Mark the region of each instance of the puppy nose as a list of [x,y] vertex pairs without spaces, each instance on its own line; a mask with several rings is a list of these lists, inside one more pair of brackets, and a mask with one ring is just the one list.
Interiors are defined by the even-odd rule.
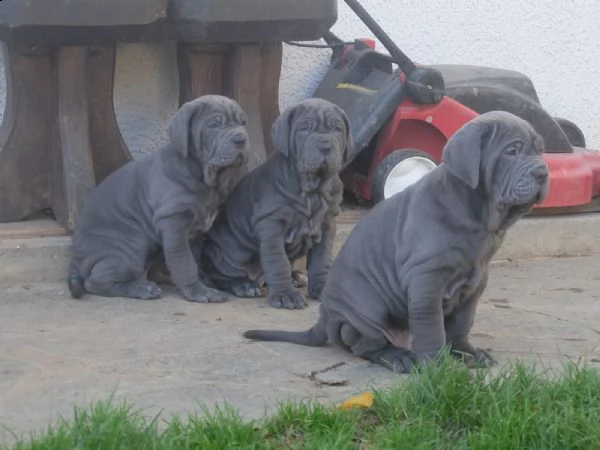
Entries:
[[242,136],[236,136],[238,137],[234,137],[233,140],[232,140],[236,148],[241,149],[245,147],[246,143],[246,138]]
[[328,154],[331,152],[331,147],[329,146],[324,145],[319,147],[319,151],[323,154],[327,155]]

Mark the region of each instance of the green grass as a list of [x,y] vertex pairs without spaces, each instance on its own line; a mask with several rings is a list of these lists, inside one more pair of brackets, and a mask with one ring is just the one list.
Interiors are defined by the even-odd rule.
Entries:
[[410,377],[394,389],[376,392],[373,408],[347,411],[318,404],[282,404],[275,415],[256,422],[244,421],[232,408],[226,407],[181,418],[177,417],[161,424],[159,418],[147,419],[143,413],[126,404],[115,405],[110,401],[100,402],[87,409],[76,408],[74,419],[59,421],[40,434],[14,444],[14,450],[117,449],[200,449],[204,450],[239,449],[490,449],[600,450],[600,376],[595,369],[568,363],[559,375],[549,376],[521,363],[508,366],[492,377],[487,371],[469,371],[459,362],[447,361],[437,368],[429,367]]

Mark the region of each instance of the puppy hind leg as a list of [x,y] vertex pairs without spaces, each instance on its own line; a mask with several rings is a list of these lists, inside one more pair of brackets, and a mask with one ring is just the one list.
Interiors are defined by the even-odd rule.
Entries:
[[248,298],[261,297],[263,294],[261,287],[254,281],[248,278],[244,269],[234,267],[221,260],[221,267],[227,271],[227,275],[217,268],[209,258],[202,258],[201,270],[212,283],[219,289],[229,293],[237,297]]
[[410,350],[392,345],[382,333],[377,336],[368,336],[361,332],[350,323],[344,321],[339,328],[339,340],[343,347],[347,348],[354,354],[372,362],[383,366],[391,370],[396,373],[410,373],[416,362],[416,357]]
[[153,282],[147,280],[143,266],[138,272],[127,265],[119,258],[107,258],[97,263],[92,269],[90,275],[85,282],[85,288],[88,293],[108,297],[120,297],[144,299],[144,300],[155,299],[161,296],[162,292],[160,288]]

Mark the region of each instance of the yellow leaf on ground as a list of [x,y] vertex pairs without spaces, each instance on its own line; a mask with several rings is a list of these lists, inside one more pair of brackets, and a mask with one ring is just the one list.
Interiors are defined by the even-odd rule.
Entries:
[[344,401],[339,407],[346,410],[351,409],[356,407],[369,408],[373,405],[374,400],[374,396],[373,392],[368,391],[356,396],[352,397]]

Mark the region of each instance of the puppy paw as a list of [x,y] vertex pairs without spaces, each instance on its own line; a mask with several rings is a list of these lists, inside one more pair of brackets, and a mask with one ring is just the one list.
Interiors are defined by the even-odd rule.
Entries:
[[374,357],[367,357],[371,360],[386,367],[395,373],[402,374],[408,374],[412,372],[417,363],[417,356],[412,352],[410,350],[398,347],[391,347],[391,346],[380,352]]
[[490,367],[496,364],[495,360],[492,356],[487,350],[476,348],[472,355],[471,367],[482,368]]
[[489,352],[486,350],[478,348],[472,348],[467,350],[456,348],[451,348],[451,354],[462,361],[470,368],[483,368],[490,367],[496,364],[496,362]]
[[221,291],[214,289],[208,287],[199,282],[190,285],[181,287],[180,291],[184,298],[190,302],[205,303],[220,303],[226,301],[228,298],[227,294]]
[[408,374],[412,372],[416,364],[417,359],[415,354],[408,350],[398,349],[399,351],[392,360],[392,366],[391,368],[394,373],[404,374]]
[[308,282],[308,276],[301,271],[297,270],[293,270],[291,274],[292,282],[294,287],[297,288],[301,288],[307,286]]
[[147,281],[145,282],[140,282],[133,284],[130,288],[130,292],[131,297],[137,298],[145,300],[150,300],[159,298],[162,294],[162,290],[157,286],[157,284],[151,281]]
[[303,294],[297,291],[293,291],[289,293],[269,293],[268,297],[268,301],[271,306],[278,309],[302,309],[306,307],[307,303],[305,299]]
[[247,298],[261,297],[263,294],[261,289],[254,281],[248,280],[233,285],[229,287],[230,292],[234,295],[238,297]]
[[308,287],[308,294],[309,298],[317,300],[319,300],[323,289],[325,285],[325,281],[318,281],[314,282],[309,282]]

